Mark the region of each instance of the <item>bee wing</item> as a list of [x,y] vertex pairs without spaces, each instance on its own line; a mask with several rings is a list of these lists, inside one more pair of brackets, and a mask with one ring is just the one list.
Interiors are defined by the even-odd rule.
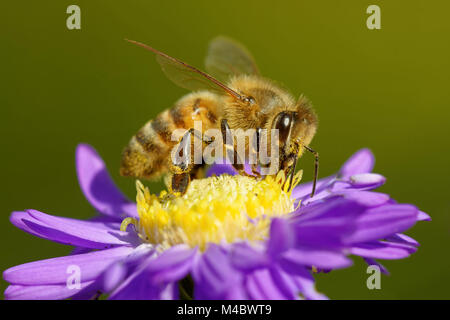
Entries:
[[125,39],[128,41],[155,53],[157,61],[168,78],[176,84],[181,87],[192,91],[204,89],[218,91],[222,93],[225,92],[239,99],[243,98],[236,92],[218,80],[204,72],[182,61],[172,57],[162,52],[142,43],[132,40]]
[[236,41],[224,36],[218,36],[211,41],[209,47],[205,62],[206,71],[217,78],[222,81],[228,81],[231,76],[243,74],[254,74],[259,75],[259,70],[251,54],[243,45]]

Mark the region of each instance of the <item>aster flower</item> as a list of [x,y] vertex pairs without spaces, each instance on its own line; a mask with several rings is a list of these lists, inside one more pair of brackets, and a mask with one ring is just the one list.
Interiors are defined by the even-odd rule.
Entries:
[[[13,212],[10,219],[15,226],[36,236],[75,247],[71,255],[23,264],[4,271],[3,278],[11,284],[4,293],[6,299],[91,299],[103,293],[110,299],[176,299],[181,298],[212,299],[322,299],[327,298],[315,289],[312,270],[329,270],[351,266],[352,260],[347,256],[351,254],[363,257],[370,264],[378,263],[374,259],[401,259],[416,251],[418,243],[402,233],[420,220],[429,220],[429,216],[408,204],[398,204],[387,195],[370,191],[386,182],[383,176],[371,172],[375,160],[370,151],[363,149],[351,157],[336,174],[318,181],[317,195],[310,199],[311,183],[301,184],[289,192],[280,187],[284,173],[260,181],[247,177],[219,173],[232,173],[229,167],[218,165],[211,168],[208,178],[192,181],[185,196],[160,203],[160,197],[153,194],[138,181],[136,203],[128,200],[117,188],[111,179],[102,160],[91,146],[81,144],[76,151],[76,166],[80,186],[87,199],[100,215],[89,221],[85,221],[49,215],[35,210]],[[80,269],[79,287],[68,286],[68,270],[72,265]],[[295,185],[300,181],[301,172],[296,176]]]

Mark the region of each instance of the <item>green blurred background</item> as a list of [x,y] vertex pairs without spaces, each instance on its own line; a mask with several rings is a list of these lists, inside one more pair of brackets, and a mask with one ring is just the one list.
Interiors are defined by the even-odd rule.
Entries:
[[[321,153],[321,176],[332,174],[353,152],[362,147],[371,147],[377,158],[376,171],[389,178],[381,191],[389,193],[400,202],[414,203],[432,216],[433,221],[417,225],[407,233],[422,243],[418,252],[408,259],[385,262],[392,275],[382,277],[381,290],[368,290],[366,268],[357,258],[353,267],[317,277],[317,288],[333,299],[450,299],[450,269],[449,244],[450,226],[448,185],[450,156],[449,143],[449,27],[447,23],[450,6],[436,1],[313,1],[171,1],[53,1],[8,1],[1,4],[1,111],[1,233],[1,270],[26,262],[68,254],[70,248],[31,236],[13,227],[8,220],[11,211],[33,208],[52,214],[83,219],[91,217],[94,212],[79,190],[74,167],[74,149],[79,142],[86,142],[94,145],[106,162],[114,179],[131,199],[135,196],[134,181],[119,176],[118,171],[121,151],[133,134],[148,120],[187,92],[168,81],[149,52],[125,42],[124,37],[142,41],[197,66],[202,66],[208,40],[221,33],[242,41],[254,55],[264,75],[284,83],[296,95],[303,93],[312,100],[319,115],[320,125],[312,146]],[[72,3],[81,7],[81,30],[67,30],[66,25],[66,9]],[[366,9],[371,3],[381,6],[382,30],[368,30]],[[305,180],[311,178],[313,160],[307,154],[301,165],[306,171]],[[154,191],[162,189],[162,183],[151,184]],[[1,279],[1,292],[7,284]]]

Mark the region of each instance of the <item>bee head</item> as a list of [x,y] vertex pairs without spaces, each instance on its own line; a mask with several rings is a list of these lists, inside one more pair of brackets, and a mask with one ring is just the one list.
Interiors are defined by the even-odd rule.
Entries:
[[312,139],[317,129],[317,117],[310,104],[309,101],[302,96],[297,103],[294,110],[285,110],[278,113],[275,117],[272,124],[272,128],[278,130],[280,154],[281,158],[285,158],[289,155],[294,154],[299,154],[302,150],[301,146],[305,145],[308,146]]

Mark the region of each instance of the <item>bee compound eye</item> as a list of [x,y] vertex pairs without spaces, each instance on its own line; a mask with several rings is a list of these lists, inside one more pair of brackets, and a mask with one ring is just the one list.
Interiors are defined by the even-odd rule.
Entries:
[[285,142],[289,134],[289,132],[291,127],[292,119],[292,115],[289,113],[285,112],[281,112],[277,117],[274,128],[279,130],[279,140]]
[[278,115],[278,118],[275,126],[275,128],[281,130],[285,130],[289,128],[290,126],[291,121],[291,117],[290,114],[283,112]]

